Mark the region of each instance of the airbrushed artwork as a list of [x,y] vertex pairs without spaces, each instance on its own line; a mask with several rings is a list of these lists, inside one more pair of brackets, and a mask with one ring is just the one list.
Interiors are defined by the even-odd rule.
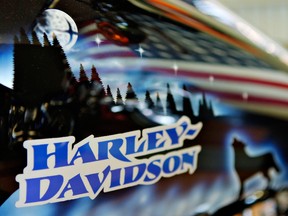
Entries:
[[[0,26],[0,215],[146,215],[158,216],[207,215],[235,216],[244,215],[282,216],[288,214],[288,139],[287,135],[288,117],[288,52],[214,0],[171,1],[163,0],[73,0],[36,1],[31,0],[27,6],[27,1],[12,1],[3,5],[4,22]],[[223,18],[218,12],[223,11]]]
[[[110,136],[94,138],[91,136],[72,147],[74,137],[70,137],[50,140],[40,140],[27,142],[23,145],[33,154],[27,156],[33,160],[29,161],[24,175],[17,176],[20,186],[25,186],[21,191],[25,191],[23,203],[19,205],[41,204],[51,202],[57,202],[68,199],[73,199],[88,195],[92,200],[104,187],[104,191],[111,191],[141,184],[152,184],[158,181],[162,177],[170,177],[177,174],[188,172],[191,174],[196,170],[198,154],[201,148],[199,146],[195,146],[178,151],[172,152],[161,157],[157,155],[148,159],[138,160],[134,157],[144,156],[153,153],[182,147],[184,139],[193,139],[201,129],[201,123],[194,126],[190,125],[189,119],[184,117],[180,119],[177,125],[163,126],[147,129],[142,132],[142,137],[139,141],[140,131],[131,132]],[[44,196],[40,196],[40,191],[45,191],[42,187],[41,181],[45,180],[49,180],[49,187]],[[58,198],[55,196],[62,185],[64,181],[66,185]],[[73,190],[73,197],[65,197],[66,191]],[[55,148],[55,152],[47,154],[48,149],[51,145]],[[54,156],[54,161],[52,165],[48,158]],[[90,185],[85,185],[84,177],[88,179]],[[80,170],[75,173],[78,175],[71,175],[76,168]],[[103,180],[98,180],[101,174],[103,175]],[[82,163],[77,162],[80,157],[82,159]],[[111,164],[111,160],[117,161]],[[122,166],[120,162],[126,162]],[[88,191],[90,187],[94,191]],[[35,191],[37,185],[40,187]],[[47,175],[48,171],[52,174]],[[176,131],[180,131],[179,135]],[[72,154],[68,152],[72,150]],[[124,182],[120,181],[124,178]]]

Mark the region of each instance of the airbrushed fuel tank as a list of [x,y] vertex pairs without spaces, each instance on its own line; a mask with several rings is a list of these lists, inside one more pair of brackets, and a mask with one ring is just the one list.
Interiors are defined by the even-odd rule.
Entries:
[[288,54],[286,50],[230,11],[215,1],[119,0],[72,0],[50,1],[12,1],[0,8],[5,20],[0,25],[0,192],[1,198],[0,215],[132,215],[170,216],[195,215],[233,216],[244,215],[287,215],[288,159],[287,135],[288,117]]

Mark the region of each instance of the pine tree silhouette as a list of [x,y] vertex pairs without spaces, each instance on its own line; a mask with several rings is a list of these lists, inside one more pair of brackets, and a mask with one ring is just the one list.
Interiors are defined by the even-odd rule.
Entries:
[[106,101],[112,105],[115,105],[114,99],[109,85],[108,84],[106,90],[107,94],[106,92],[106,96],[108,99],[108,101]]
[[177,112],[175,101],[170,89],[170,85],[168,83],[167,85],[167,94],[166,105],[166,109],[167,113],[169,113],[176,114]]
[[209,118],[214,117],[214,113],[212,109],[212,105],[210,101],[210,105],[208,105],[205,93],[202,94],[202,99],[199,103],[199,117],[202,118]]
[[145,103],[147,107],[147,108],[151,109],[155,107],[154,103],[150,96],[150,93],[147,89],[145,96]]
[[134,107],[138,104],[138,100],[137,95],[136,95],[130,82],[129,82],[127,86],[127,88],[125,100],[125,104],[126,108],[130,108],[129,109]]
[[46,47],[51,46],[51,44],[46,33],[44,33],[43,36],[43,46]]
[[183,88],[183,114],[186,115],[191,118],[195,117],[194,114],[192,104],[188,94],[187,89],[185,85],[184,84],[182,90]]
[[37,36],[37,34],[34,30],[32,33],[32,44],[35,45],[39,45],[40,47],[41,44]]
[[84,69],[83,65],[81,63],[80,65],[79,80],[80,83],[87,83],[88,82],[88,78]]
[[123,101],[120,91],[120,90],[121,89],[117,88],[116,103],[114,104],[119,105],[123,105],[124,104]]
[[110,86],[108,84],[106,89],[107,93],[106,95],[109,97],[113,98],[113,97]]
[[53,34],[53,46],[56,47],[61,47],[60,43],[55,34]]
[[126,102],[130,100],[137,101],[138,101],[137,95],[136,95],[130,82],[129,82],[127,86],[127,90],[125,100]]
[[214,113],[213,104],[212,106],[212,102],[210,99],[209,106],[209,116],[211,116],[211,117],[215,116]]
[[61,58],[64,66],[64,72],[68,73],[72,73],[71,68],[68,61],[65,53],[60,43],[55,34],[53,34],[53,48],[54,46],[57,50],[58,48],[59,58]]
[[[23,28],[22,30],[21,28],[19,44],[15,36],[14,53],[13,52],[14,63],[14,78],[13,87],[15,95],[20,104],[21,103],[31,106],[39,104],[44,100],[48,100],[56,94],[64,90],[66,84],[62,83],[65,81],[65,65],[63,62],[63,57],[61,51],[61,46],[58,48],[52,47],[48,41],[49,45],[43,47],[40,43],[35,33],[32,33],[32,44],[30,43],[27,35]],[[39,46],[34,46],[34,44],[40,44]]]
[[156,99],[156,103],[154,109],[155,112],[158,113],[162,113],[160,114],[164,113],[164,108],[161,101],[159,93],[157,91]]
[[99,76],[99,74],[95,66],[93,65],[92,64],[91,73],[91,82],[95,82],[94,81],[99,83],[100,84],[104,87],[101,79]]
[[92,86],[97,93],[100,97],[105,97],[106,94],[105,91],[102,81],[99,75],[95,66],[93,65],[92,64],[91,73],[91,82]]

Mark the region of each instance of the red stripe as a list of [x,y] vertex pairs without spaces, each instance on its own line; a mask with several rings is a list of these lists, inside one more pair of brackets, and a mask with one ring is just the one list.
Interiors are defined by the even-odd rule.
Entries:
[[90,57],[98,59],[107,58],[121,57],[125,58],[123,57],[136,57],[136,54],[130,51],[115,51],[111,52],[103,53],[96,54],[92,54],[88,57]]
[[[177,70],[177,75],[190,77],[201,78],[208,80],[212,75],[214,79],[218,80],[229,81],[233,81],[243,83],[259,84],[274,87],[283,88],[287,90],[288,90],[288,83],[283,83],[272,81],[266,80],[262,80],[237,76],[232,76],[221,74],[214,74],[207,72],[203,72],[187,70]],[[173,68],[169,68],[149,67],[145,67],[146,70],[155,71],[162,73],[169,74],[175,74],[175,72]]]

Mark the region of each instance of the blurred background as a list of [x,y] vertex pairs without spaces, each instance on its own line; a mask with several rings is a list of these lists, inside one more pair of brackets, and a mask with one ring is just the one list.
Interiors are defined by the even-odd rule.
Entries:
[[217,0],[221,3],[254,26],[256,27],[271,38],[279,43],[288,49],[288,0],[240,0],[242,1],[236,0]]

